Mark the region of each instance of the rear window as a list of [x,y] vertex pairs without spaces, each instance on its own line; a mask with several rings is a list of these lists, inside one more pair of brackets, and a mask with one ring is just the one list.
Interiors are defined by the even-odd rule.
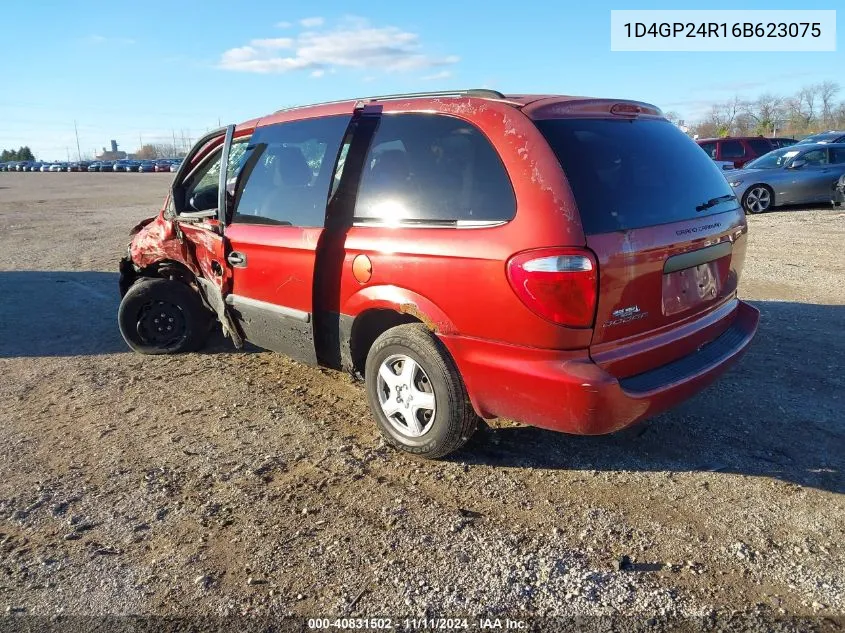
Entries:
[[[702,217],[730,210],[738,205],[730,187],[718,167],[696,144],[673,124],[664,120],[554,119],[537,121],[537,125],[560,161],[576,199],[585,233],[594,234],[633,229]],[[722,196],[723,199],[702,210],[695,210]]]
[[716,159],[717,151],[717,146],[716,142],[706,142],[704,143],[700,143],[699,145],[704,152],[712,159]]

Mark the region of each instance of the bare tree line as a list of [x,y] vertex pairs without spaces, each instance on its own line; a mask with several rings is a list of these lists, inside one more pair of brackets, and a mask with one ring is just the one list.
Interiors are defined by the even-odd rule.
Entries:
[[187,153],[184,148],[172,144],[162,143],[144,144],[134,153],[135,158],[144,160],[148,159],[169,158],[183,157]]
[[767,92],[752,100],[745,100],[735,96],[730,100],[714,104],[706,117],[691,127],[690,132],[702,138],[737,135],[790,136],[799,137],[830,129],[845,129],[845,101],[837,100],[841,87],[835,81],[826,81],[804,87],[792,96],[783,96]]

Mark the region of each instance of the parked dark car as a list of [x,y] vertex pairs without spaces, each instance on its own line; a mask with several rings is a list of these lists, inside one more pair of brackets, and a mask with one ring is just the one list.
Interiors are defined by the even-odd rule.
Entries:
[[26,171],[31,172],[39,172],[41,167],[44,163],[37,161],[27,165]]
[[769,139],[775,149],[779,149],[784,147],[788,147],[794,145],[799,142],[796,139],[784,137],[775,137]]
[[696,141],[709,157],[715,161],[720,168],[727,169],[740,168],[748,162],[771,151],[774,147],[770,140],[761,136],[755,137],[733,137],[700,139]]
[[654,106],[640,102],[544,95],[505,95],[488,89],[375,97],[295,108],[209,133],[196,144],[175,177],[162,211],[137,225],[126,257],[121,261],[119,327],[132,350],[155,355],[201,347],[216,319],[238,347],[247,341],[309,363],[342,368],[363,377],[367,399],[378,428],[390,444],[423,457],[443,456],[465,444],[481,418],[502,417],[578,435],[614,432],[686,400],[712,382],[746,351],[757,329],[759,311],[736,296],[747,244],[745,215],[721,170]]
[[87,170],[89,172],[98,172],[100,169],[101,163],[98,161],[94,161],[88,165]]
[[165,160],[157,160],[155,163],[155,172],[169,172],[173,161]]
[[155,172],[155,168],[156,164],[153,160],[148,160],[146,161],[141,161],[139,165],[138,170],[140,172],[148,173]]
[[122,159],[113,162],[112,167],[112,171],[117,172],[126,172],[128,171],[127,167],[130,161],[126,159]]
[[798,142],[800,144],[823,143],[841,143],[845,142],[845,131],[830,130],[828,131],[822,132],[808,136]]
[[110,161],[103,161],[100,163],[99,172],[111,172],[115,171],[114,168],[114,163]]

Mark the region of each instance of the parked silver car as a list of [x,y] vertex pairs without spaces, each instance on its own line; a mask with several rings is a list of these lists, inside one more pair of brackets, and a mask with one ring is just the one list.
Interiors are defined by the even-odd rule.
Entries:
[[836,181],[845,173],[845,143],[832,144],[800,144],[772,151],[747,164],[743,168],[727,172],[725,176],[747,213],[761,213],[776,206],[811,203],[832,203]]

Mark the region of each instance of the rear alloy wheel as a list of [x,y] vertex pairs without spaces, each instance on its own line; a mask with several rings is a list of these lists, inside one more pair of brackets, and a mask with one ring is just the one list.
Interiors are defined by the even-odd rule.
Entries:
[[130,348],[137,352],[147,354],[161,354],[194,351],[204,343],[212,322],[212,315],[204,306],[198,293],[187,285],[179,281],[159,278],[147,278],[138,281],[130,287],[120,304],[118,315],[120,331]]
[[392,328],[378,337],[369,350],[365,370],[365,381],[368,401],[382,434],[388,442],[396,448],[428,458],[442,457],[460,448],[475,431],[478,419],[468,398],[463,382],[451,357],[438,339],[422,324],[408,324]]
[[746,211],[753,214],[762,213],[768,210],[772,204],[773,194],[770,188],[764,185],[755,185],[746,192],[743,198],[743,205]]

